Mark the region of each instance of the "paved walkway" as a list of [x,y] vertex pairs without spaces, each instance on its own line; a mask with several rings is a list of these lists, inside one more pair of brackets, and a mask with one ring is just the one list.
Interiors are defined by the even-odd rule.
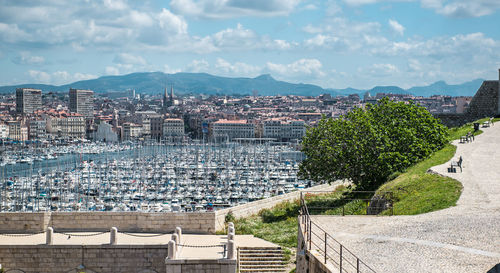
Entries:
[[356,254],[366,263],[378,272],[486,272],[500,262],[500,123],[489,128],[482,128],[484,133],[476,137],[474,142],[464,144],[454,143],[458,148],[453,160],[457,160],[459,156],[463,156],[463,173],[447,173],[448,163],[431,168],[434,172],[457,179],[464,185],[463,192],[455,207],[416,216],[393,216],[389,217],[375,216],[313,216],[313,221],[320,225],[339,241]]

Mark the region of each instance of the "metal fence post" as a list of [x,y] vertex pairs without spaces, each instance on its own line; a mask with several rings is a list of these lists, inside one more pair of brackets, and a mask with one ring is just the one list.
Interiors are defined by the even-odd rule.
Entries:
[[340,273],[342,273],[342,265],[343,257],[342,253],[343,247],[340,243],[340,253],[339,251],[340,259],[339,263],[340,267],[339,265],[340,269]]
[[327,234],[325,231],[324,238],[324,262],[326,266],[327,260]]
[[312,248],[312,233],[311,229],[312,229],[310,216],[308,216],[309,228],[309,250],[313,249]]
[[359,268],[360,266],[359,262],[359,258],[356,258],[357,263],[356,268],[356,272],[359,273],[360,272]]

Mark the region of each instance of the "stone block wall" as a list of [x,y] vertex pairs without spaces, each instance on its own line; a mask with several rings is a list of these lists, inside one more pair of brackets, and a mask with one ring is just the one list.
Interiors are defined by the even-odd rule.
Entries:
[[174,260],[166,260],[166,273],[236,273],[236,269],[237,267],[235,258],[231,260],[227,259],[212,260],[198,259],[176,259]]
[[16,232],[21,233],[41,232],[45,231],[47,227],[51,226],[57,231],[107,231],[112,227],[117,227],[119,231],[138,232],[173,232],[178,225],[182,228],[183,232],[188,233],[211,234],[215,233],[215,212],[193,213],[156,213],[134,212],[52,212],[30,213],[7,213],[0,213],[0,233],[12,233]]
[[22,246],[0,246],[0,263],[5,271],[13,269],[21,270],[25,272],[45,272],[49,273],[56,272],[81,272],[84,270],[77,270],[79,266],[84,265],[86,269],[101,273],[124,272],[133,272],[150,273],[154,272],[165,273],[165,259],[168,250],[166,245],[150,245],[146,246],[126,245],[112,246],[106,245],[90,246],[72,245],[56,246],[36,245],[30,246],[24,245]]
[[456,127],[486,117],[493,117],[499,115],[500,105],[499,95],[500,91],[499,81],[484,81],[470,102],[469,106],[464,114],[456,114],[452,113],[450,114],[440,113],[435,115],[436,118],[440,118],[443,124],[449,127]]
[[0,213],[0,232],[5,233],[28,233],[43,232],[46,228],[50,218],[50,213],[46,213],[44,212],[40,213],[18,212],[13,213]]
[[282,202],[286,201],[290,201],[299,200],[301,192],[306,191],[319,191],[332,190],[337,186],[333,185],[324,184],[316,186],[300,191],[296,191],[281,195],[275,196],[270,198],[258,200],[241,205],[237,206],[216,211],[216,230],[224,230],[225,216],[230,212],[237,218],[249,216],[257,213],[263,209],[268,209],[273,207]]
[[205,233],[210,234],[215,232],[215,213],[211,212],[205,213],[155,213],[133,212],[53,212],[49,226],[51,226],[56,230],[65,231],[63,230],[100,231],[109,230],[112,226],[117,227],[119,231],[140,232],[173,232],[177,226],[180,226],[185,233]]

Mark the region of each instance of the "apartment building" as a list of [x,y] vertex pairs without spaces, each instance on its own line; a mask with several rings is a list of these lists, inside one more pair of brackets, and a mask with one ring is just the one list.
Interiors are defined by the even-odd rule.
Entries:
[[94,92],[90,90],[86,90],[76,89],[71,88],[69,92],[69,108],[70,112],[77,113],[82,115],[86,118],[92,118],[94,114]]
[[185,132],[184,131],[184,121],[183,119],[175,118],[168,118],[163,120],[163,135],[164,137],[177,136],[183,136]]
[[273,119],[265,120],[262,124],[262,133],[264,138],[274,138],[280,141],[288,141],[300,139],[304,137],[306,130],[305,122],[302,120],[297,120],[282,118],[275,118]]
[[42,91],[38,89],[24,88],[16,88],[16,113],[23,114],[32,113],[42,108]]
[[212,136],[214,140],[218,142],[225,141],[229,141],[235,138],[255,138],[255,124],[251,123],[246,120],[231,120],[221,119],[212,123]]

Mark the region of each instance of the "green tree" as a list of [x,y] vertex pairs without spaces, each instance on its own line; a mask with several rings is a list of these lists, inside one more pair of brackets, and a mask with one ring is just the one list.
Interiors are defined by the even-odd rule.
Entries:
[[346,179],[351,181],[360,189],[373,189],[385,181],[390,174],[400,171],[426,157],[447,143],[447,129],[424,108],[413,103],[394,102],[384,98],[374,105],[367,105],[366,109],[356,108],[338,119],[324,118],[319,122],[318,126],[309,128],[303,141],[302,150],[307,157],[300,166],[300,174],[303,178],[330,183],[339,179]]

